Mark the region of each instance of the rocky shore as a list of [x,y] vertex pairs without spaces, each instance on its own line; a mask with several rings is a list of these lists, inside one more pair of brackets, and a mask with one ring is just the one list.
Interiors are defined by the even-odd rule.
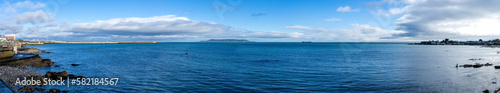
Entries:
[[[16,51],[10,50],[17,48],[12,48],[8,47],[0,47],[0,79],[9,85],[9,88],[15,92],[25,92],[29,93],[34,92],[51,93],[68,92],[66,91],[61,91],[57,89],[43,89],[43,86],[30,86],[26,85],[26,86],[15,85],[16,80],[18,79],[30,78],[34,78],[34,80],[43,80],[43,78],[49,78],[55,80],[59,79],[62,77],[69,77],[72,79],[77,78],[83,76],[78,76],[70,74],[66,71],[60,72],[48,72],[43,75],[35,71],[29,69],[28,67],[50,67],[55,64],[49,59],[44,59],[37,53],[49,53],[51,52],[41,51],[35,48],[21,48]],[[21,55],[24,57],[17,58],[14,56],[18,56]],[[16,52],[20,54],[16,54]],[[67,78],[62,78],[65,79]]]

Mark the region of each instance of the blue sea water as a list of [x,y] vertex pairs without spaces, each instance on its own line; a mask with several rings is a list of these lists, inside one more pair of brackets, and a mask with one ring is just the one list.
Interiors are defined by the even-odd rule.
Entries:
[[[95,78],[119,78],[118,85],[98,86],[45,86],[45,88],[56,88],[73,92],[480,92],[486,89],[492,91],[498,89],[500,85],[493,83],[500,81],[500,70],[495,70],[492,66],[477,68],[455,68],[455,64],[491,63],[500,65],[498,49],[492,48],[482,48],[475,46],[441,46],[409,45],[402,43],[294,43],[290,42],[278,43],[253,42],[243,43],[211,43],[191,42],[187,43],[130,44],[56,44],[36,45],[28,46],[52,52],[40,54],[43,58],[51,59],[58,67],[49,67],[31,68],[43,74],[47,71],[57,72],[66,71],[71,74]],[[469,58],[481,58],[482,60],[470,61]],[[71,66],[71,64],[82,64],[79,66]]]

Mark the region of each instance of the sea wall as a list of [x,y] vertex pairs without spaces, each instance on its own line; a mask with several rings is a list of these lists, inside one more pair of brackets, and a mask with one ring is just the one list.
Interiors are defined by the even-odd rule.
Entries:
[[7,59],[11,59],[14,55],[15,54],[17,54],[17,47],[21,44],[19,44],[15,42],[5,42],[1,44],[0,45],[0,61],[3,60]]

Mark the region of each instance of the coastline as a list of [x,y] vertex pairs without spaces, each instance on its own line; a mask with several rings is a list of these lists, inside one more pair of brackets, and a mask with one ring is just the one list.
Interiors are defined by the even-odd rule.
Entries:
[[[59,72],[47,72],[44,74],[38,73],[38,72],[27,67],[51,67],[55,64],[49,59],[44,59],[38,54],[43,53],[52,53],[43,50],[39,50],[35,48],[25,47],[31,45],[42,45],[45,43],[38,43],[32,44],[34,43],[19,42],[15,42],[10,42],[3,44],[0,48],[0,55],[8,55],[0,57],[0,81],[5,84],[6,88],[0,87],[1,91],[7,88],[14,93],[19,92],[48,92],[52,93],[61,92],[68,92],[69,90],[62,91],[54,88],[50,89],[46,89],[42,86],[32,85],[16,85],[16,80],[20,78],[35,78],[35,80],[43,80],[44,78],[48,78],[54,80],[60,80],[61,77],[68,77],[71,79],[81,78],[84,76],[79,76],[71,74],[65,71]],[[44,44],[128,44],[149,43],[159,43],[157,42],[52,42]],[[68,78],[62,78],[63,80]]]
[[[44,59],[37,54],[42,53],[46,53],[48,52],[38,50],[34,48],[29,48],[25,47],[26,45],[21,44],[18,42],[10,42],[4,46],[1,50],[0,54],[10,53],[9,56],[2,56],[0,63],[0,79],[5,85],[8,89],[14,93],[19,92],[62,92],[56,89],[51,89],[47,91],[39,86],[29,85],[16,85],[16,80],[20,78],[35,78],[35,80],[42,80],[42,78],[46,78],[46,75],[43,75],[34,70],[27,68],[30,67],[50,67],[55,63],[48,59]],[[19,49],[16,47],[21,47]]]
[[[464,44],[460,45],[452,45],[448,44],[446,45],[430,45],[433,46],[478,46],[482,48],[500,48],[500,45],[462,45]],[[426,44],[407,44],[410,45],[428,45]]]

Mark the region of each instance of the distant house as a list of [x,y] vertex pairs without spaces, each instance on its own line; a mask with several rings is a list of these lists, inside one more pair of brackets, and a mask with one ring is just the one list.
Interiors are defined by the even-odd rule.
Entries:
[[6,41],[7,39],[4,35],[0,35],[0,41]]
[[15,35],[5,35],[4,37],[8,40],[15,40]]

